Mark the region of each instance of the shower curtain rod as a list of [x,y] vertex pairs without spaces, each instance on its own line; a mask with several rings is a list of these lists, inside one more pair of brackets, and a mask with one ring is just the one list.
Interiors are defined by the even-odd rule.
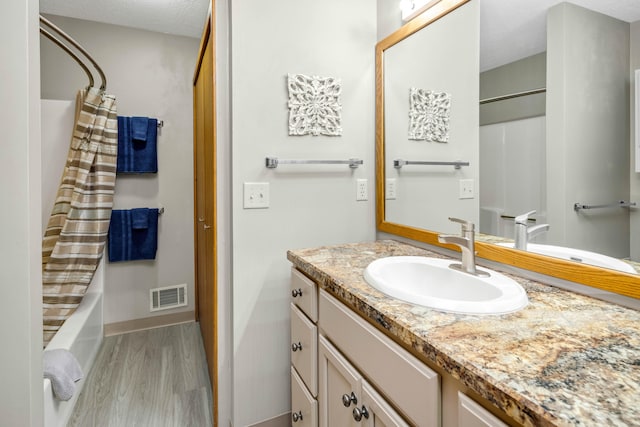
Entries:
[[488,98],[483,99],[479,101],[479,105],[500,101],[515,98],[536,94],[542,93],[546,93],[546,86],[541,88],[533,89],[520,92]]
[[89,86],[93,88],[94,82],[94,78],[87,66],[82,62],[81,58],[59,40],[52,34],[44,28],[40,28],[40,33],[45,36],[72,57],[84,71],[86,73],[89,80]]
[[98,72],[102,81],[100,88],[102,91],[106,90],[106,76],[98,64],[82,46],[70,36],[61,29],[41,15],[39,16],[40,24],[40,32],[61,48],[75,60],[82,68],[88,76],[90,81],[90,86],[93,86],[94,82],[93,77],[85,63],[68,47],[47,30],[42,27],[42,24],[44,24],[72,45],[88,59]]

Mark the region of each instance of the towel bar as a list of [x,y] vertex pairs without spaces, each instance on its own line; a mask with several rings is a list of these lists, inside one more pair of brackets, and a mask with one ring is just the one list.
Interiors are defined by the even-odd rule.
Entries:
[[276,157],[266,157],[266,168],[277,168],[279,164],[348,164],[350,168],[357,168],[358,166],[363,164],[363,160],[355,158],[353,158],[346,160],[309,160],[287,159],[279,159]]
[[596,209],[604,208],[623,207],[628,208],[636,206],[636,202],[629,202],[623,200],[609,204],[591,205],[576,203],[574,205],[574,210],[577,212],[581,210]]
[[469,166],[470,163],[461,161],[460,160],[451,162],[445,161],[410,161],[399,159],[393,160],[393,163],[395,168],[399,169],[406,165],[435,165],[454,166],[455,169],[459,169],[463,166]]

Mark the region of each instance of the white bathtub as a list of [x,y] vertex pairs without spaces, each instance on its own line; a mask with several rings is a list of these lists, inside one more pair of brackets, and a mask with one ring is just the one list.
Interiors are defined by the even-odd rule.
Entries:
[[72,413],[78,397],[84,385],[85,380],[90,371],[103,339],[103,294],[104,272],[104,259],[98,268],[90,285],[80,305],[70,318],[66,321],[45,349],[58,349],[62,348],[71,351],[81,365],[85,377],[76,384],[76,391],[73,397],[68,401],[57,400],[53,395],[50,379],[44,379],[44,427],[65,427]]

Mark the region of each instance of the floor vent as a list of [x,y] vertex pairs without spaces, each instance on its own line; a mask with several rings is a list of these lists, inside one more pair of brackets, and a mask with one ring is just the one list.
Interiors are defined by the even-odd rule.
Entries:
[[150,311],[155,311],[168,309],[185,306],[187,305],[186,284],[182,284],[178,285],[159,288],[150,289]]

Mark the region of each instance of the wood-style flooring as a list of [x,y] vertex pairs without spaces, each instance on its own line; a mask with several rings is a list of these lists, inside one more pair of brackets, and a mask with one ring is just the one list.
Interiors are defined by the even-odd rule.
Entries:
[[206,360],[198,323],[193,322],[183,324],[135,332],[105,338],[84,386],[67,427],[147,427],[210,427],[212,423],[211,387],[207,370]]

